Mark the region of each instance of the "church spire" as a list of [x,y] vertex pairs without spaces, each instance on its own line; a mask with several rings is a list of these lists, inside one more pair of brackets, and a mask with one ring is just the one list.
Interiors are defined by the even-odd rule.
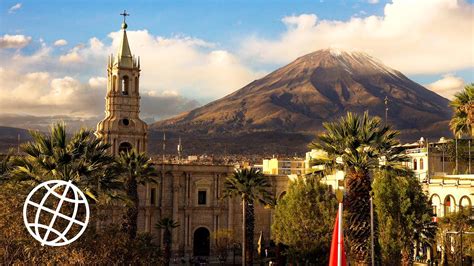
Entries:
[[120,43],[119,49],[117,53],[117,58],[116,63],[117,63],[119,67],[123,67],[132,68],[133,66],[133,59],[129,45],[127,36],[126,31],[126,30],[128,26],[126,23],[126,16],[127,16],[131,15],[124,10],[124,12],[120,14],[124,17],[123,22],[121,27],[122,29],[122,37]]

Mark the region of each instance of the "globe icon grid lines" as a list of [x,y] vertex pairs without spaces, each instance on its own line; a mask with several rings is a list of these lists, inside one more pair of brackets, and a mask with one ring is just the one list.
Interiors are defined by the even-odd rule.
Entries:
[[[85,196],[80,189],[73,185],[71,181],[67,182],[62,180],[52,180],[41,183],[30,192],[25,202],[23,210],[24,222],[29,233],[44,246],[44,245],[55,246],[62,246],[73,242],[79,238],[85,230],[87,226],[89,218],[89,208],[87,200]],[[62,232],[60,232],[53,227],[58,217],[70,222]],[[65,201],[74,205],[74,209],[71,216],[67,216],[60,212]],[[43,206],[51,195],[60,200],[55,209],[53,209]],[[53,215],[48,225],[40,224],[40,215],[42,211],[46,212]],[[40,202],[40,204],[31,200],[32,196],[43,188],[47,190]],[[85,208],[85,218],[83,222],[76,219],[79,208],[79,204],[84,204]],[[73,226],[75,224],[81,226],[80,230],[73,238],[69,239],[66,236]],[[34,222],[30,223],[28,220],[28,206],[36,207],[36,212],[34,216]],[[55,190],[63,186],[65,187],[62,195],[58,194]],[[52,240],[47,240],[51,232],[58,236]],[[68,198],[67,195],[71,190],[74,195],[74,199]],[[42,237],[39,229],[43,229],[47,232]]]

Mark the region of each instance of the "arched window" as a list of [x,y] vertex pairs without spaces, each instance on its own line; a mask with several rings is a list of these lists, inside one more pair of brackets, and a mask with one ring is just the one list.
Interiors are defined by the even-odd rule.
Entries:
[[112,91],[114,91],[115,93],[117,86],[117,77],[115,74],[112,79]]
[[413,159],[413,170],[417,170],[417,159]]
[[423,158],[420,158],[420,170],[423,170],[424,169],[424,165]]
[[138,93],[139,85],[139,81],[138,77],[135,77],[135,83],[134,90],[137,94]]
[[434,216],[440,216],[441,214],[441,207],[442,205],[440,197],[436,194],[433,194],[431,197],[430,201],[433,209],[433,212]]
[[449,213],[454,213],[456,210],[456,202],[453,196],[451,195],[449,195],[445,197],[444,204],[444,214],[445,216],[451,214]]
[[469,213],[470,216],[472,206],[470,198],[468,196],[464,196],[462,197],[461,197],[459,205],[460,209],[464,211],[467,210]]
[[124,76],[122,79],[122,94],[124,95],[128,95],[129,93],[129,80],[128,76]]

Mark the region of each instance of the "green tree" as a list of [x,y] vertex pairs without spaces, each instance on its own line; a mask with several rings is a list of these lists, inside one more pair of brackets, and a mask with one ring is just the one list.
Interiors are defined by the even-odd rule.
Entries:
[[298,264],[308,262],[313,265],[323,265],[328,263],[328,258],[334,221],[337,211],[337,201],[331,188],[319,182],[316,177],[311,177],[303,178],[301,177],[290,183],[288,191],[283,198],[277,200],[272,227],[272,235],[276,243],[281,243],[288,246],[288,254],[291,259]]
[[219,229],[215,231],[214,231],[211,236],[215,241],[216,245],[216,251],[219,257],[220,262],[224,264],[227,260],[228,254],[229,251],[236,242],[233,231],[228,229]]
[[[460,232],[474,232],[474,221],[471,217],[471,210],[467,209],[462,209],[459,211],[448,215],[442,218],[439,218],[439,229],[436,236],[437,242],[442,244],[442,262],[446,263],[450,263],[454,265],[459,265],[461,261],[461,241]],[[472,259],[474,256],[474,235],[463,234],[462,252],[463,257],[470,256]],[[448,234],[448,232],[455,233],[453,234]]]
[[115,170],[115,164],[114,159],[108,152],[109,145],[96,138],[92,131],[83,129],[74,133],[69,137],[64,123],[56,123],[51,126],[50,133],[46,134],[36,131],[30,131],[32,140],[22,145],[21,150],[24,156],[15,157],[12,163],[12,169],[9,174],[12,181],[17,181],[31,186],[32,187],[46,180],[60,180],[71,181],[83,191],[89,199],[92,199],[92,208],[96,210],[90,220],[96,220],[96,227],[98,228],[100,219],[99,214],[99,205],[106,204],[112,200],[121,198],[121,192],[122,184],[118,175]]
[[126,231],[131,239],[135,238],[137,234],[137,223],[139,207],[138,185],[143,185],[149,182],[156,182],[153,177],[156,176],[156,171],[153,165],[152,160],[143,153],[139,153],[135,150],[125,152],[121,152],[117,159],[116,158],[118,166],[122,173],[124,180],[123,182],[126,195],[129,201],[127,210],[123,227],[124,231]]
[[10,150],[9,153],[3,156],[0,161],[0,185],[8,180],[7,175],[12,165],[11,166],[12,153]]
[[10,265],[21,264],[88,264],[92,261],[98,265],[119,264],[157,264],[162,262],[158,247],[153,244],[151,236],[147,234],[141,234],[131,241],[125,232],[118,230],[117,226],[107,226],[98,232],[89,226],[79,240],[69,245],[62,247],[54,247],[42,246],[29,235],[24,226],[22,213],[24,201],[34,185],[41,182],[54,179],[71,180],[82,190],[86,192],[89,199],[94,199],[96,211],[92,212],[91,218],[97,215],[103,206],[96,203],[107,201],[121,195],[123,184],[118,174],[116,164],[113,157],[107,153],[108,145],[102,143],[96,139],[91,131],[82,130],[69,137],[66,133],[66,127],[62,124],[54,124],[51,129],[51,133],[47,135],[32,131],[33,140],[21,146],[24,156],[12,157],[4,157],[0,164],[2,179],[0,186],[0,264]]
[[449,125],[454,135],[458,138],[464,135],[472,137],[474,136],[474,132],[472,127],[472,123],[474,123],[474,117],[471,117],[473,113],[472,109],[474,104],[474,82],[465,86],[463,91],[456,94],[450,105],[453,109],[453,117],[452,117]]
[[254,207],[255,201],[259,201],[262,203],[267,204],[272,201],[272,196],[269,191],[270,185],[266,177],[262,173],[262,172],[254,168],[249,169],[245,168],[243,169],[237,169],[232,176],[228,177],[224,183],[225,187],[223,194],[223,198],[241,197],[242,203],[242,211],[243,215],[242,228],[242,237],[243,247],[242,254],[246,257],[244,261],[245,265],[253,265],[254,239],[254,221],[255,223]]
[[411,265],[413,261],[414,242],[417,246],[422,245],[432,246],[436,230],[436,226],[431,220],[432,216],[431,207],[418,181],[411,172],[407,171],[401,175],[394,171],[380,171],[376,173],[373,185],[375,209],[379,218],[379,242],[381,247],[383,264],[398,265],[402,264]]
[[345,182],[345,196],[344,200],[345,218],[347,229],[347,236],[351,257],[357,265],[367,265],[370,257],[369,250],[370,228],[370,210],[371,172],[380,168],[383,161],[383,168],[394,167],[404,160],[398,149],[394,148],[398,143],[396,139],[398,132],[391,130],[389,126],[382,126],[380,118],[370,117],[366,111],[363,116],[349,112],[345,116],[336,121],[323,123],[325,130],[308,147],[321,150],[327,152],[327,157],[316,160],[314,164],[323,164],[327,173],[341,168],[346,171]]
[[373,184],[375,210],[379,219],[379,241],[381,249],[382,264],[400,265],[401,261],[401,257],[400,257],[402,246],[400,238],[400,194],[398,188],[398,183],[393,174],[389,175],[382,173],[378,173]]
[[105,198],[114,196],[120,187],[120,183],[118,177],[109,172],[114,163],[113,157],[109,155],[107,151],[109,145],[103,143],[95,137],[92,131],[82,129],[78,132],[74,133],[71,138],[67,138],[66,126],[61,123],[52,125],[49,136],[37,131],[30,131],[33,140],[22,145],[20,150],[26,155],[17,157],[13,162],[14,166],[10,174],[15,181],[27,182],[33,186],[47,180],[63,180],[67,181],[71,180],[77,186],[90,198],[97,202],[99,195]]
[[179,223],[170,218],[164,217],[166,218],[161,219],[155,226],[157,229],[164,230],[163,237],[164,252],[164,256],[163,260],[165,265],[169,265],[171,256],[172,233],[172,230],[180,226]]

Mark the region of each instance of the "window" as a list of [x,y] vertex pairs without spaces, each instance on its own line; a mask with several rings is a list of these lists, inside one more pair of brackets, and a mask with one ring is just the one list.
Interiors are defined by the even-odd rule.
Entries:
[[417,159],[414,159],[413,162],[413,170],[417,170]]
[[115,93],[116,92],[117,82],[117,77],[115,74],[113,77],[112,85],[112,89]]
[[139,82],[138,77],[135,77],[135,83],[134,90],[137,94],[138,92]]
[[198,205],[206,205],[206,191],[198,191]]
[[124,76],[122,80],[122,94],[124,95],[128,95],[129,91],[129,80],[128,76]]
[[420,170],[423,170],[424,168],[424,163],[422,158],[420,158]]
[[155,205],[156,201],[156,188],[151,188],[150,191],[150,205]]
[[128,126],[130,123],[130,121],[126,118],[125,117],[122,121],[123,125]]

